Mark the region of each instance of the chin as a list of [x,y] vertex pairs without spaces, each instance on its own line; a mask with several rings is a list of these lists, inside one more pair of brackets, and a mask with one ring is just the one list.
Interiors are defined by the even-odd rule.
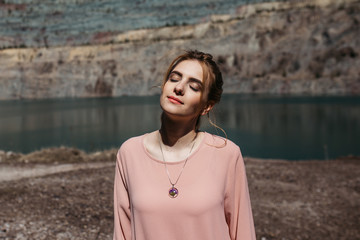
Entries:
[[178,111],[167,111],[163,109],[163,114],[170,118],[170,119],[179,120],[193,121],[193,120],[198,118],[198,115],[194,114],[191,114]]

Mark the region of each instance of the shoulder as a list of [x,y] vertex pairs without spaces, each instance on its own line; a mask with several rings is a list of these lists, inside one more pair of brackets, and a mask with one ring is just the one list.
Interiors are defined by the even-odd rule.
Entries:
[[242,154],[240,148],[237,144],[230,140],[216,135],[210,134],[207,133],[207,146],[210,150],[207,152],[211,152],[212,157],[213,157],[218,160],[217,163],[221,165],[225,166],[229,169],[234,169],[240,166],[240,167],[244,165],[244,162]]
[[236,162],[240,159],[242,159],[242,154],[240,148],[237,144],[230,140],[220,136],[208,133],[205,133],[206,139],[205,137],[206,142],[205,143],[209,151],[213,153],[217,158],[222,159],[226,162],[230,161],[231,162]]
[[142,143],[143,141],[143,137],[146,135],[142,135],[130,138],[123,143],[120,147],[117,153],[117,161],[122,165],[126,166],[129,162],[133,162],[133,159],[139,159],[144,157],[144,151],[142,151],[143,147]]
[[221,151],[236,152],[240,152],[240,150],[239,146],[232,141],[223,137],[217,135],[211,134],[206,132],[205,135],[207,145],[211,146]]
[[119,151],[119,152],[123,152],[126,151],[139,149],[142,145],[142,140],[145,135],[139,135],[141,136],[137,136],[130,138],[127,140],[120,146]]

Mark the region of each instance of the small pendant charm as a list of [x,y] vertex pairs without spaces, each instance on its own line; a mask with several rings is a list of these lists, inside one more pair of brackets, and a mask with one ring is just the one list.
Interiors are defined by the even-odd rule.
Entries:
[[169,192],[169,196],[172,198],[176,198],[178,194],[178,189],[173,186],[174,187],[170,188]]

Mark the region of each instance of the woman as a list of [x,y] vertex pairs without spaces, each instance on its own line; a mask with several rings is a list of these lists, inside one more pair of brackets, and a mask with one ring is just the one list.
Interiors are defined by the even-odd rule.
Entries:
[[178,57],[171,63],[162,85],[162,92],[160,98],[160,104],[163,111],[160,130],[130,139],[123,144],[118,152],[114,188],[114,239],[161,240],[235,240],[255,239],[255,235],[247,182],[243,160],[239,147],[230,141],[214,135],[199,131],[200,116],[207,114],[221,98],[223,81],[218,67],[213,60],[211,55],[196,51],[189,51]]

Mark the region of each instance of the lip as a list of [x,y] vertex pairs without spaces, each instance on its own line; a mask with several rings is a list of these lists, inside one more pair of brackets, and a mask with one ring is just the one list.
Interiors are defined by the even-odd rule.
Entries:
[[170,102],[177,104],[184,104],[181,100],[177,98],[172,96],[168,96],[167,98],[168,98]]

